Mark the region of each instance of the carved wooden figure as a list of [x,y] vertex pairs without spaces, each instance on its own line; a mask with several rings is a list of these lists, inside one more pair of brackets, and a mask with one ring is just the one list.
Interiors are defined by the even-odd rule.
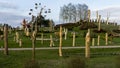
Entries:
[[101,27],[101,15],[99,15],[99,22],[98,27],[98,31],[100,31]]
[[86,58],[90,58],[90,30],[89,28],[85,38],[85,56]]
[[108,45],[108,33],[105,34],[105,39],[106,43],[104,44]]
[[8,55],[8,25],[6,23],[4,26],[4,54],[7,55]]
[[92,38],[92,46],[95,46],[95,38]]
[[20,33],[16,32],[16,43],[20,42],[19,41],[19,34]]
[[75,44],[75,32],[73,32],[73,43],[72,45],[74,48]]
[[60,38],[59,49],[59,56],[62,56],[62,26],[60,26],[60,32],[59,36],[60,34]]
[[19,42],[19,47],[22,47],[22,39],[20,39]]
[[68,29],[66,27],[64,34],[65,32],[65,41],[67,38]]
[[44,39],[43,35],[44,36],[42,32],[41,37],[41,44],[43,44],[43,39]]
[[97,44],[99,47],[100,43],[100,35],[98,35],[98,40]]
[[98,16],[98,11],[96,11],[96,16],[97,20],[96,18],[97,22],[98,24],[99,14]]
[[54,42],[53,41],[52,35],[50,35],[50,47],[54,46]]

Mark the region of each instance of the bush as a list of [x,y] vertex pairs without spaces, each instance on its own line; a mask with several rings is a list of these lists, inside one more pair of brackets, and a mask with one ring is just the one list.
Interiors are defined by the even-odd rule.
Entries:
[[38,62],[33,60],[29,60],[25,62],[24,67],[25,68],[40,68]]
[[85,62],[82,58],[78,57],[74,57],[76,58],[71,58],[68,63],[68,68],[85,68]]

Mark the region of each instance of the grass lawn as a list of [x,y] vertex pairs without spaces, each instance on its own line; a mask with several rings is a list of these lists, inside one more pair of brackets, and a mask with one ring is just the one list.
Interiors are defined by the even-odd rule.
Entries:
[[[36,65],[40,67],[37,68],[67,68],[72,64],[68,62],[71,62],[73,58],[80,59],[84,60],[85,62],[85,67],[88,68],[116,68],[117,63],[120,64],[120,58],[117,57],[120,57],[120,54],[119,55],[113,54],[111,53],[115,53],[119,52],[120,53],[120,49],[114,49],[110,48],[112,49],[91,49],[91,53],[98,53],[96,55],[92,54],[91,54],[91,58],[89,59],[85,59],[84,56],[84,49],[74,49],[70,50],[70,49],[63,50],[63,57],[59,57],[58,54],[58,50],[37,50],[36,53],[36,63],[37,61]],[[7,56],[3,54],[3,51],[1,51],[0,54],[0,67],[3,68],[25,68],[25,66],[31,66],[32,60],[31,62],[32,56],[32,51],[9,51],[9,55]],[[77,62],[75,61],[71,63]],[[79,64],[78,62],[77,64]],[[105,53],[107,54],[104,54]]]
[[[91,58],[89,59],[84,59],[85,51],[84,49],[67,49],[63,50],[63,57],[59,57],[58,54],[58,50],[37,50],[36,53],[36,58],[35,56],[36,61],[35,63],[31,60],[32,58],[32,51],[9,51],[9,55],[7,56],[3,54],[3,51],[0,51],[0,68],[30,68],[29,66],[36,64],[34,65],[38,67],[32,67],[35,68],[78,68],[73,66],[82,65],[83,67],[84,68],[120,68],[120,49],[118,48],[112,48],[106,49],[102,48],[104,49],[91,49]],[[76,41],[75,46],[85,46],[85,42],[84,33],[87,31],[80,31],[79,28],[76,27],[75,29],[76,31]],[[21,40],[22,38],[23,45],[22,43],[22,48],[32,47],[32,40],[31,42],[30,37],[26,37],[23,32],[24,31],[19,31],[20,35]],[[15,31],[14,33],[8,35],[8,47],[11,48],[20,48],[18,43],[17,43],[14,41],[13,40],[15,35]],[[72,35],[70,30],[68,33],[67,40],[64,40],[64,36],[63,38],[63,42],[62,46],[64,47],[68,46],[71,47],[72,45]],[[50,43],[50,41],[44,41],[42,45],[40,40],[37,40],[35,45],[36,49],[38,47],[49,47]],[[112,43],[109,43],[109,45],[120,45],[120,41],[119,43],[120,38],[118,37],[117,37],[112,40]],[[100,40],[100,46],[106,45],[105,44],[105,39],[104,41],[105,34],[103,33],[99,35],[101,36]],[[53,33],[46,34],[45,32],[44,37],[45,38],[49,38],[50,36],[50,34],[54,36],[52,37],[55,38],[55,37],[54,33]],[[59,37],[57,41],[54,41],[55,47],[58,47],[59,45]],[[4,41],[2,40],[0,40],[0,47],[3,47],[4,43]],[[97,38],[95,38],[95,47],[97,44]],[[105,28],[106,29],[108,26]],[[97,35],[99,34],[94,34]]]
[[[26,37],[23,32],[24,31],[19,31],[20,35],[20,39],[22,39],[22,46],[23,48],[32,47],[32,40],[30,40],[30,37]],[[75,46],[84,46],[85,44],[85,38],[83,36],[84,31],[80,31],[76,33],[76,37],[75,41],[76,39]],[[15,34],[13,33],[11,34],[9,34],[8,37],[8,47],[11,48],[19,48],[19,43],[16,43],[14,40],[14,38]],[[73,41],[72,37],[71,32],[68,32],[67,40],[66,41],[63,36],[63,48],[65,46],[72,46],[72,41]],[[49,41],[45,41],[44,40],[43,45],[40,40],[37,40],[36,43],[36,47],[49,47],[50,43],[50,39]],[[118,37],[114,38],[112,41],[112,43],[107,44],[109,45],[120,45],[120,41],[119,43],[120,38]],[[106,45],[105,44],[105,39],[103,39],[105,35],[106,34],[99,34],[101,35],[100,40],[100,46]],[[51,35],[49,34],[53,35],[53,38],[55,38],[54,34],[52,33],[47,34],[44,34],[44,38],[51,38],[49,36]],[[55,46],[59,46],[59,37],[57,41],[54,40],[54,42]],[[4,41],[2,40],[0,40],[0,47],[3,47],[4,43]],[[95,38],[95,45],[97,45],[97,38]]]

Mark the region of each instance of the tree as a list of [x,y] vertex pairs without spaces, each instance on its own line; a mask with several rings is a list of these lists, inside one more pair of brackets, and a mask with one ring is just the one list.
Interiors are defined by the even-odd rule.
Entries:
[[75,5],[71,3],[67,4],[69,5],[64,5],[64,6],[60,8],[60,20],[62,20],[64,22],[70,22],[68,23],[72,22],[75,22],[81,20],[87,20],[87,16],[88,6],[85,4],[79,4]]

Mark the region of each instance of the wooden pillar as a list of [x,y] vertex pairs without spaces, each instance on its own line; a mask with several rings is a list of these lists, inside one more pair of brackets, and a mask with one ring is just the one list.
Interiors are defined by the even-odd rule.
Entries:
[[19,47],[22,47],[22,39],[20,39],[19,42]]
[[53,30],[53,24],[51,19],[49,22],[50,27],[49,31],[52,32]]
[[98,16],[98,11],[96,11],[96,18],[98,24],[99,14]]
[[99,15],[99,22],[98,27],[98,31],[100,31],[101,27],[101,15]]
[[99,47],[100,43],[100,35],[98,35],[98,40],[97,44]]
[[108,12],[107,14],[107,21],[106,22],[108,26],[108,24],[110,14]]
[[30,36],[29,29],[28,27],[26,30],[26,36]]
[[16,32],[16,43],[19,43],[19,34],[20,33]]
[[88,21],[90,22],[91,11],[89,9],[88,12]]
[[6,23],[4,26],[4,54],[7,55],[8,55],[8,25]]
[[43,44],[43,33],[41,33],[41,44]]
[[38,31],[37,28],[38,26],[36,21],[35,26],[35,31],[37,32]]
[[90,58],[90,30],[89,28],[85,38],[85,56],[86,58]]
[[75,44],[75,32],[73,32],[73,43],[72,45],[74,48]]
[[60,34],[60,38],[59,49],[59,56],[62,56],[62,26],[60,26],[60,32],[59,36]]
[[65,41],[67,38],[68,29],[66,27],[64,34],[65,32]]
[[104,44],[108,45],[108,33],[105,34],[105,39],[106,43]]
[[92,46],[95,46],[95,38],[92,38]]
[[52,35],[50,35],[50,47],[54,46],[54,42],[53,41]]
[[32,34],[32,60],[35,60],[35,47],[36,35],[36,31],[33,31]]

